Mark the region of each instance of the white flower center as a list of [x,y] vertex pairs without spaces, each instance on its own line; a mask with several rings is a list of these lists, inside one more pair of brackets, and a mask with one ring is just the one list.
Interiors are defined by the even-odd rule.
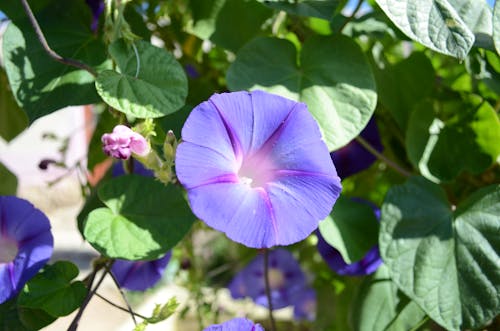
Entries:
[[281,270],[274,268],[270,268],[268,271],[269,285],[271,290],[278,289],[284,286],[285,282],[285,278],[284,274]]
[[8,263],[13,261],[17,255],[18,253],[18,247],[16,242],[7,238],[3,237],[0,237],[0,263]]

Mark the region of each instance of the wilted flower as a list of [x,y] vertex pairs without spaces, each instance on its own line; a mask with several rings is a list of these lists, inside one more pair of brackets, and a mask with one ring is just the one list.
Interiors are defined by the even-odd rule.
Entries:
[[129,159],[132,153],[136,154],[140,156],[144,156],[148,154],[150,150],[149,144],[143,136],[133,131],[129,128],[123,125],[117,125],[113,130],[113,132],[104,134],[101,139],[103,144],[103,151],[109,156],[121,159]]
[[231,239],[250,247],[259,248],[293,244],[307,237],[329,213],[341,190],[340,182],[316,122],[308,111],[306,105],[261,91],[216,94],[193,109],[182,130],[182,142],[178,147],[176,157],[176,169],[178,178],[188,191],[189,200],[193,212],[208,225],[224,233]]
[[[320,254],[331,269],[340,275],[358,276],[367,275],[375,272],[382,263],[382,260],[380,256],[378,245],[373,246],[365,255],[361,260],[350,264],[347,264],[338,250],[328,244],[318,231],[317,233],[318,239],[317,248]],[[360,199],[354,199],[357,201],[367,204],[371,206],[377,219],[380,219],[380,209],[368,201]]]
[[[331,157],[336,167],[339,176],[343,179],[366,169],[370,167],[375,162],[376,157],[362,146],[358,141],[352,140],[349,144],[336,151],[331,153]],[[383,148],[380,138],[375,120],[372,118],[364,129],[360,134],[360,136],[373,146],[377,151],[382,152]]]
[[47,263],[51,256],[53,251],[53,238],[49,220],[43,213],[26,200],[11,196],[0,196],[0,304],[12,298],[21,290],[28,280],[35,276],[40,269]]
[[235,318],[221,324],[212,325],[204,329],[203,331],[264,331],[264,328],[259,324],[254,324],[252,321],[245,318]]
[[150,261],[130,261],[117,259],[112,266],[111,271],[119,284],[120,287],[135,291],[143,291],[155,285],[161,278],[171,257],[171,252],[168,252],[166,255],[159,259]]
[[[269,252],[268,262],[269,264],[269,282],[273,308],[277,309],[289,306],[295,304],[298,293],[306,288],[306,278],[297,261],[290,252],[285,249],[277,249]],[[250,297],[257,304],[267,307],[269,307],[265,291],[264,264],[264,255],[259,255],[237,274],[228,286],[232,297],[235,299]]]

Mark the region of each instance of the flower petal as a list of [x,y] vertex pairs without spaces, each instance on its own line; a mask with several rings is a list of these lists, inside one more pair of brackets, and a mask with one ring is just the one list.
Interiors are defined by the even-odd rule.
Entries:
[[221,324],[212,325],[204,329],[203,331],[265,331],[260,324],[254,324],[252,321],[245,318],[235,318],[225,322]]
[[188,194],[191,207],[195,215],[201,219],[208,225],[215,229],[223,232],[231,239],[247,246],[256,248],[269,247],[276,245],[276,222],[273,218],[267,201],[261,190],[255,190],[244,184],[238,183],[220,183],[216,184],[206,185],[189,190]]
[[178,146],[176,154],[176,168],[177,176],[181,183],[188,189],[215,183],[228,182],[238,182],[235,172],[236,168],[235,161],[227,158],[222,154],[210,148],[201,146],[188,142],[184,142]]
[[[210,101],[206,101],[194,108],[188,117],[182,129],[182,138],[183,142],[188,142],[200,146],[212,149],[228,159],[234,159],[234,153],[233,146],[223,121],[218,113],[216,108]],[[183,146],[182,142],[179,146]]]
[[171,257],[171,252],[168,252],[165,256],[159,259],[151,261],[138,261],[116,260],[112,267],[112,272],[121,287],[135,291],[143,291],[155,285],[160,280]]
[[287,245],[301,240],[308,236],[318,227],[319,221],[323,220],[331,211],[333,204],[340,194],[341,188],[339,180],[334,180],[328,177],[324,177],[315,175],[298,174],[300,175],[282,177],[268,185],[266,189],[269,193],[271,204],[277,221],[278,235],[278,245]]

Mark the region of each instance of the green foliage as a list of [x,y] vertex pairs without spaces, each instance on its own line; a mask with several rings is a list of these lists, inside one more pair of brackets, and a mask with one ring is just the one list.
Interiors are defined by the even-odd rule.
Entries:
[[19,306],[26,308],[42,310],[51,316],[56,317],[65,316],[71,313],[79,307],[82,303],[87,294],[87,289],[82,281],[71,281],[78,276],[79,270],[75,265],[67,261],[59,261],[47,266],[26,284],[18,299]]
[[187,93],[187,79],[182,68],[173,55],[144,41],[137,41],[130,45],[123,40],[118,40],[109,46],[109,51],[121,72],[106,70],[99,73],[96,82],[96,89],[105,102],[114,108],[128,115],[139,118],[156,118],[172,113],[180,109],[184,104]]
[[453,99],[439,103],[422,103],[416,107],[410,117],[406,139],[408,155],[415,167],[428,179],[436,182],[452,180],[465,170],[475,174],[482,173],[495,162],[500,153],[500,122],[498,116],[492,107],[486,101],[477,105],[477,101],[470,101]]
[[292,14],[309,17],[314,17],[321,18],[327,20],[331,19],[335,11],[339,8],[341,4],[344,5],[346,1],[338,0],[301,0],[292,2],[285,0],[258,0],[264,3],[271,8],[285,11]]
[[8,84],[7,77],[4,71],[0,69],[0,136],[7,141],[12,140],[28,126],[28,120],[26,115],[17,104]]
[[142,260],[159,258],[180,241],[189,230],[195,219],[180,189],[172,184],[166,186],[152,178],[135,175],[126,175],[109,180],[100,187],[98,194],[99,198],[107,207],[92,210],[84,224],[84,236],[97,250],[107,257],[134,260]]
[[377,243],[378,225],[377,220],[371,207],[366,204],[341,196],[337,201],[330,215],[320,223],[319,228],[320,233],[329,244],[337,249],[341,254],[346,263],[352,263],[362,259],[366,252]]
[[385,265],[381,265],[376,273],[366,278],[359,287],[357,294],[354,300],[351,304],[352,308],[351,318],[354,331],[387,331],[412,330],[416,326],[424,319],[425,315],[424,311],[414,302],[410,300],[402,294],[391,280],[387,267]]
[[450,330],[477,328],[482,327],[500,312],[499,294],[500,282],[500,264],[498,231],[500,227],[500,187],[496,185],[484,188],[459,205],[454,212],[449,204],[443,190],[438,186],[420,177],[413,177],[403,185],[393,187],[388,193],[382,208],[382,215],[379,241],[381,254],[389,270],[390,277],[401,290],[414,301],[435,321]]
[[254,89],[261,89],[299,101],[305,102],[320,126],[323,136],[330,150],[338,149],[357,136],[365,126],[372,115],[376,104],[375,82],[367,61],[358,46],[351,40],[343,36],[331,37],[315,36],[305,41],[298,56],[296,47],[290,41],[274,38],[258,38],[246,44],[238,53],[235,61],[228,70],[227,77],[228,85],[231,90]]
[[0,305],[0,331],[31,331],[38,330],[52,323],[56,318],[52,316],[40,309],[33,309],[19,306],[16,299],[12,299]]
[[[9,83],[17,103],[27,114],[30,122],[69,105],[83,105],[98,102],[99,98],[94,87],[94,78],[89,72],[57,62],[45,53],[28,20],[24,18],[10,23],[3,37],[3,55]],[[52,1],[50,5],[40,11],[37,17],[41,27],[47,34],[47,41],[52,48],[62,56],[80,60],[89,65],[98,68],[106,67],[105,49],[102,42],[92,33],[88,24],[90,20],[90,13],[83,0],[73,1]]]
[[18,183],[17,178],[4,164],[0,163],[0,182],[2,183],[0,186],[0,195],[16,195],[17,189],[17,185]]

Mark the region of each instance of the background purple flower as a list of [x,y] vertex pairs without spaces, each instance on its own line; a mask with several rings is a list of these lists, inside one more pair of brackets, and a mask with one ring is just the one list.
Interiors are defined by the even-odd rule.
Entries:
[[86,0],[87,5],[90,7],[92,14],[92,18],[91,28],[94,33],[97,29],[99,21],[99,18],[102,13],[104,9],[104,0]]
[[159,259],[150,261],[130,261],[117,259],[112,266],[111,270],[116,279],[121,287],[129,290],[142,291],[154,286],[161,278],[172,255],[170,250],[165,256]]
[[[277,249],[269,252],[269,271],[270,285],[273,308],[277,309],[289,306],[294,304],[297,292],[303,290],[306,286],[306,279],[304,274],[301,269],[299,264],[290,252],[285,249]],[[264,265],[264,256],[260,253],[243,269],[234,277],[228,287],[230,291],[231,295],[234,299],[249,297],[257,304],[268,307],[268,301],[265,292]]]
[[132,153],[136,154],[140,156],[144,156],[149,153],[150,147],[146,139],[138,133],[123,125],[116,125],[114,128],[112,133],[107,133],[102,136],[103,150],[109,156],[120,159],[129,159]]
[[176,155],[176,169],[178,178],[188,191],[189,200],[193,212],[208,225],[224,233],[231,239],[250,247],[259,248],[293,244],[307,237],[329,213],[341,190],[340,180],[332,163],[326,146],[321,137],[318,125],[308,111],[306,105],[261,91],[214,94],[209,100],[198,105],[190,114],[182,130],[182,142],[178,147]]
[[[336,151],[331,153],[331,157],[337,170],[339,176],[343,179],[366,169],[370,167],[375,162],[376,158],[373,154],[366,150],[360,143],[355,140],[351,140],[347,145]],[[365,128],[359,135],[372,145],[377,151],[382,152],[383,148],[376,123],[374,118],[372,117]]]
[[[382,263],[382,260],[380,256],[378,245],[373,246],[365,255],[361,260],[350,264],[347,264],[338,250],[328,244],[318,230],[317,233],[318,240],[317,247],[318,251],[330,268],[340,275],[358,276],[367,275],[375,272]],[[375,215],[378,220],[380,219],[380,209],[372,203],[366,200],[357,198],[352,198],[352,199],[362,203],[368,204],[372,208]]]
[[49,260],[53,251],[53,238],[49,220],[43,213],[26,200],[11,196],[0,196],[0,304],[12,298],[21,290],[28,280],[32,278]]
[[[152,177],[154,176],[154,172],[152,170],[145,168],[143,164],[140,162],[134,159],[133,162],[133,173],[136,174],[147,177]],[[123,166],[123,162],[117,162],[113,165],[112,170],[112,177],[116,177],[120,176],[125,175],[125,172]]]
[[212,325],[204,329],[203,331],[264,331],[263,327],[259,324],[254,324],[252,321],[245,318],[235,318],[221,324]]
[[308,288],[298,291],[296,296],[294,299],[295,303],[294,304],[294,318],[298,320],[306,319],[307,320],[314,321],[316,317],[316,291],[312,288]]

